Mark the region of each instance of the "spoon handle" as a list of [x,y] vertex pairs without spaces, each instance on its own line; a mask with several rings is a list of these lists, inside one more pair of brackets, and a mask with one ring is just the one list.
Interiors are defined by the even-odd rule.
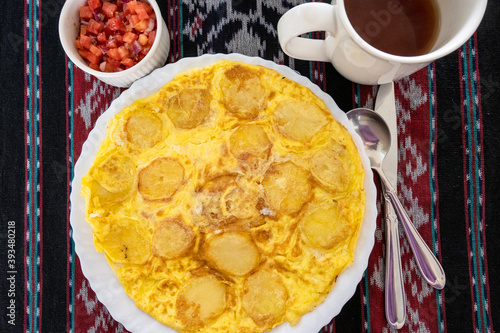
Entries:
[[437,289],[443,289],[446,281],[444,270],[437,259],[422,238],[413,224],[396,194],[396,192],[381,172],[381,178],[386,188],[386,192],[394,206],[398,217],[402,224],[406,235],[409,241],[411,249],[414,254],[417,264],[425,280],[432,286]]
[[384,191],[385,230],[386,234],[386,257],[385,280],[385,310],[387,322],[392,328],[399,329],[403,327],[406,315],[406,304],[403,284],[400,251],[398,223],[397,217],[389,197]]

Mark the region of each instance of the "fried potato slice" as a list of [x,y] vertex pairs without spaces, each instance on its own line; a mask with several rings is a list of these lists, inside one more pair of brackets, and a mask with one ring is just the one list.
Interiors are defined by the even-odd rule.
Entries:
[[184,168],[180,162],[173,158],[164,157],[156,159],[139,172],[139,177],[138,190],[146,199],[151,200],[169,199],[177,190],[184,178]]
[[348,190],[350,183],[350,179],[347,166],[346,167],[342,152],[338,150],[322,150],[315,154],[311,159],[311,172],[315,179],[324,187],[332,192],[340,194]]
[[312,207],[314,206],[309,207],[305,215],[301,220],[299,225],[301,229],[304,241],[310,246],[316,248],[331,249],[346,239],[349,239],[353,231],[351,223],[340,214],[338,203],[333,203],[328,206]]
[[95,241],[112,261],[116,263],[129,264],[142,264],[146,262],[151,254],[150,247],[151,240],[147,228],[141,221],[125,217],[117,217],[108,219],[104,222],[94,225],[94,232],[96,237]]
[[187,129],[191,129],[196,127],[206,121],[210,111],[210,106],[211,96],[207,88],[188,88],[187,89],[183,89],[175,96],[169,99],[168,103],[167,114],[176,127]]
[[264,176],[262,183],[264,188],[264,192],[271,209],[278,213],[287,214],[293,214],[298,212],[301,208],[310,198],[312,194],[312,190],[307,171],[292,162],[288,161],[283,163],[275,164],[268,170]]
[[260,80],[259,76],[248,68],[240,65],[236,65],[229,68],[225,71],[220,85],[223,95],[223,103],[229,113],[242,119],[255,119],[261,110],[265,109],[266,103],[266,90]]
[[104,206],[120,202],[124,200],[129,197],[132,193],[131,191],[127,191],[114,193],[110,192],[103,187],[95,180],[87,184],[92,194],[93,198],[92,202],[89,202],[89,206],[95,208],[99,207],[100,209]]
[[260,157],[265,156],[268,154],[271,147],[271,143],[267,134],[263,127],[256,124],[248,124],[239,127],[230,135],[230,151],[233,155],[235,157],[242,160],[246,160],[251,157]]
[[152,246],[152,251],[154,254],[169,260],[181,257],[183,255],[192,247],[195,239],[195,235],[191,228],[184,224],[181,218],[177,217],[178,218],[168,218],[160,222],[153,233]]
[[213,275],[208,274],[201,276],[193,277],[182,287],[176,300],[176,316],[188,327],[199,327],[212,321],[219,317],[224,311],[226,307],[226,288],[225,284]]
[[316,133],[320,131],[328,122],[328,118],[324,111],[319,108],[316,104],[308,101],[292,99],[288,99],[279,103],[274,114],[274,120],[277,130],[284,136],[290,139],[303,143],[309,143]]
[[131,117],[127,121],[125,129],[127,136],[127,140],[138,148],[141,149],[147,149],[152,147],[161,141],[163,124],[160,118],[152,113],[145,110],[133,113]]
[[94,168],[92,174],[93,178],[106,190],[112,193],[121,193],[130,191],[133,187],[135,179],[136,167],[132,159],[129,157],[120,153],[114,153],[106,158],[105,160]]
[[248,234],[239,232],[226,232],[224,233],[215,235],[208,239],[206,244],[204,246],[204,255],[219,271],[231,275],[242,276],[247,274],[259,264],[260,256],[258,248]]
[[282,321],[285,314],[288,295],[287,291],[279,274],[273,271],[266,269],[262,269],[254,273],[247,278],[244,284],[244,293],[242,297],[242,304],[244,309],[256,324],[270,329]]

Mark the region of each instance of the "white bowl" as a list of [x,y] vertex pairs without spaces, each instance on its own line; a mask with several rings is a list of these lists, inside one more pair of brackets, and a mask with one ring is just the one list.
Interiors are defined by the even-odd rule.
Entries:
[[367,267],[369,257],[373,247],[377,213],[376,204],[376,188],[373,181],[373,174],[361,140],[345,114],[336,104],[332,98],[309,80],[288,67],[255,57],[249,57],[237,54],[217,54],[191,58],[185,58],[154,71],[149,75],[137,81],[112,102],[108,110],[100,116],[82,148],[81,154],[74,168],[74,179],[72,183],[70,222],[72,226],[76,252],[79,256],[83,273],[100,301],[106,306],[113,318],[121,323],[131,332],[152,333],[174,333],[174,330],[162,324],[135,306],[134,302],[127,294],[102,253],[98,253],[93,243],[92,227],[85,219],[85,200],[80,194],[82,187],[81,178],[87,174],[95,158],[97,152],[105,136],[108,122],[126,106],[138,99],[147,97],[153,94],[178,74],[192,68],[203,67],[224,59],[263,66],[277,71],[284,76],[308,88],[324,101],[336,120],[340,122],[351,134],[359,152],[365,172],[364,185],[366,193],[366,210],[354,256],[354,262],[338,276],[335,286],[323,302],[312,311],[304,315],[298,325],[292,327],[286,322],[274,328],[271,333],[316,333],[339,313],[344,305],[352,296]]
[[140,78],[145,76],[155,69],[164,66],[168,56],[170,45],[170,37],[165,22],[162,17],[161,12],[155,0],[145,0],[152,6],[156,16],[157,22],[157,31],[155,40],[149,52],[142,60],[132,67],[124,71],[111,73],[94,70],[89,67],[85,61],[79,54],[74,42],[79,34],[80,21],[79,14],[79,8],[87,4],[88,0],[67,0],[62,9],[59,20],[59,35],[61,43],[67,55],[74,64],[85,72],[94,76],[104,82],[117,87],[128,87],[135,81]]

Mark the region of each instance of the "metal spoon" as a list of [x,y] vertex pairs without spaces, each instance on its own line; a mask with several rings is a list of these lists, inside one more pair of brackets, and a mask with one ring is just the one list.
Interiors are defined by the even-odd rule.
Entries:
[[[386,264],[385,269],[385,313],[387,321],[390,327],[396,329],[402,328],[406,319],[406,302],[403,283],[399,237],[398,219],[389,197],[386,192],[384,184],[382,184],[384,203],[385,241],[386,245],[385,260]],[[364,131],[360,135],[365,143],[365,148],[370,158],[370,161],[373,168],[372,153],[379,149],[383,149],[383,155],[385,157],[390,147],[390,140],[380,145],[376,143],[366,145],[366,142],[372,142],[376,141],[376,135],[369,134],[366,129],[371,130],[371,125],[360,124],[359,109],[346,113],[358,133]],[[366,136],[370,136],[369,140]]]
[[395,190],[388,181],[382,169],[382,164],[385,156],[390,146],[390,134],[389,129],[383,119],[375,112],[369,109],[356,109],[347,113],[348,118],[354,126],[355,130],[360,136],[363,141],[365,150],[370,160],[371,168],[378,173],[388,195],[402,224],[418,266],[423,277],[430,285],[437,289],[443,289],[446,281],[445,274],[442,267],[434,255],[420,235],[411,221],[403,206],[399,200]]

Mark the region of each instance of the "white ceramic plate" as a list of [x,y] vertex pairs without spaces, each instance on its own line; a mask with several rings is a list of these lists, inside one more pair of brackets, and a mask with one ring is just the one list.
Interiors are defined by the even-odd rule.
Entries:
[[80,194],[82,186],[81,179],[88,171],[105,136],[108,122],[126,106],[138,99],[147,97],[158,91],[165,84],[173,79],[177,74],[196,67],[203,67],[224,59],[264,66],[277,71],[288,78],[308,88],[325,102],[336,120],[343,124],[350,132],[358,148],[365,171],[366,211],[354,257],[354,262],[340,274],[333,289],[322,304],[303,316],[299,324],[293,327],[285,323],[273,329],[272,333],[316,333],[339,313],[344,305],[352,296],[368,264],[368,259],[374,244],[374,234],[376,226],[376,191],[368,158],[364,152],[361,140],[354,131],[344,112],[336,104],[332,98],[309,80],[288,67],[255,57],[249,57],[237,54],[217,54],[183,59],[156,70],[149,75],[137,81],[127,90],[121,94],[99,118],[83,146],[81,155],[75,166],[72,185],[70,222],[72,227],[76,253],[79,257],[83,273],[100,301],[106,306],[113,318],[124,325],[126,329],[132,332],[171,333],[175,331],[159,322],[135,306],[134,301],[128,296],[102,253],[98,253],[94,247],[92,229],[85,219],[85,200]]

